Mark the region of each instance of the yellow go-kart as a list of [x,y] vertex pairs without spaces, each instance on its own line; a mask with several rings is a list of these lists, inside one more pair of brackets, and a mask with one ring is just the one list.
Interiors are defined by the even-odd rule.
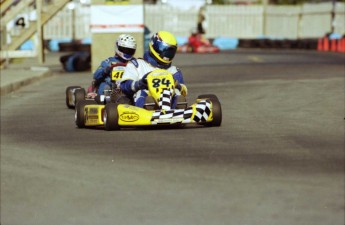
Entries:
[[115,103],[111,102],[104,105],[99,105],[94,101],[82,100],[77,103],[75,114],[75,120],[77,127],[82,128],[87,127],[104,126],[105,130],[117,130],[128,127],[148,126],[189,124],[198,124],[208,126],[220,126],[222,121],[222,114],[221,105],[218,99],[215,95],[199,95],[194,104],[188,107],[185,98],[177,98],[177,108],[172,108],[172,100],[176,90],[174,79],[171,73],[162,69],[158,69],[151,72],[147,75],[148,95],[144,108],[137,107],[125,101],[120,101]]

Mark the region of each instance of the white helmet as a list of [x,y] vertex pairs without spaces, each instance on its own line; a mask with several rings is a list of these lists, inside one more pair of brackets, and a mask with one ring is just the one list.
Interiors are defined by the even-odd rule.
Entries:
[[117,39],[115,45],[115,50],[116,54],[125,60],[129,60],[134,56],[136,49],[136,41],[134,37],[130,35],[126,34],[121,34]]

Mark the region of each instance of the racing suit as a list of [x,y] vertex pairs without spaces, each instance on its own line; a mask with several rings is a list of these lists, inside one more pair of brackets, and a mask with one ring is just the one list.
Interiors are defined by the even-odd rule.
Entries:
[[172,73],[174,78],[177,83],[176,94],[172,102],[172,108],[175,108],[177,103],[176,100],[178,95],[187,96],[187,88],[184,83],[182,72],[175,66],[170,65],[164,66],[157,63],[149,53],[150,52],[146,51],[143,59],[139,58],[136,60],[131,60],[131,63],[128,63],[124,72],[120,86],[121,91],[129,98],[134,100],[135,106],[139,107],[143,107],[145,103],[145,99],[148,95],[146,90],[142,90],[137,88],[136,86],[141,79],[147,74],[156,69],[165,69],[171,73]]
[[107,59],[101,62],[100,66],[97,68],[93,75],[93,77],[95,81],[95,86],[98,87],[97,92],[98,95],[103,95],[105,89],[107,89],[111,90],[112,86],[111,74],[114,67],[119,66],[126,66],[126,65],[128,61],[127,61],[116,55],[114,57],[110,57]]

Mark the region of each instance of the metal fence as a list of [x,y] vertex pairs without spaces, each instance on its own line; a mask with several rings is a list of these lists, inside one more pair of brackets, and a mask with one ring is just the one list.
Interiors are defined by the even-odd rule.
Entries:
[[241,38],[254,38],[263,35],[263,6],[209,6],[206,10],[206,36],[211,38],[219,36]]
[[[330,2],[325,3],[311,4],[306,4],[299,6],[269,6],[265,7],[261,5],[230,5],[224,6],[208,5],[205,12],[206,20],[206,36],[209,38],[222,37],[245,38],[256,38],[264,36],[274,38],[287,38],[291,39],[304,38],[316,38],[321,37],[332,31],[341,35],[345,34],[345,3],[338,2],[334,5]],[[186,37],[190,35],[191,30],[196,28],[198,9],[183,10],[166,5],[145,5],[144,10],[145,24],[151,31],[168,30],[178,36]],[[45,25],[44,34],[45,39],[70,38],[82,39],[91,37],[90,26],[90,6],[81,6],[75,8],[74,13],[67,7],[56,15],[49,23]],[[73,27],[73,17],[76,19]],[[334,19],[331,13],[334,12]]]

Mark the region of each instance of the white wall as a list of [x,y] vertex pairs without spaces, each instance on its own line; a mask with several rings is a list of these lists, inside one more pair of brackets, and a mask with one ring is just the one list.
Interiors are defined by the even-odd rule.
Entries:
[[[286,38],[290,39],[303,38],[316,38],[321,37],[332,30],[332,13],[333,6],[331,2],[315,4],[306,4],[299,6],[267,6],[266,11],[262,5],[251,5],[243,6],[230,5],[224,6],[208,5],[205,12],[207,22],[206,35],[209,39],[221,36],[239,38],[255,38],[265,36],[273,38]],[[162,4],[163,5],[145,5],[145,12],[144,13],[146,26],[153,32],[160,30],[167,30],[173,33],[177,36],[187,37],[193,28],[196,28],[198,8],[191,8],[187,10]],[[44,35],[45,39],[68,38],[72,38],[72,15],[71,10],[65,8],[51,21],[45,27]],[[89,25],[90,21],[90,11],[88,6],[84,6],[76,9],[76,19],[75,34],[77,39],[87,38],[91,37]],[[342,35],[345,34],[345,3],[337,3],[335,6],[334,31]]]

